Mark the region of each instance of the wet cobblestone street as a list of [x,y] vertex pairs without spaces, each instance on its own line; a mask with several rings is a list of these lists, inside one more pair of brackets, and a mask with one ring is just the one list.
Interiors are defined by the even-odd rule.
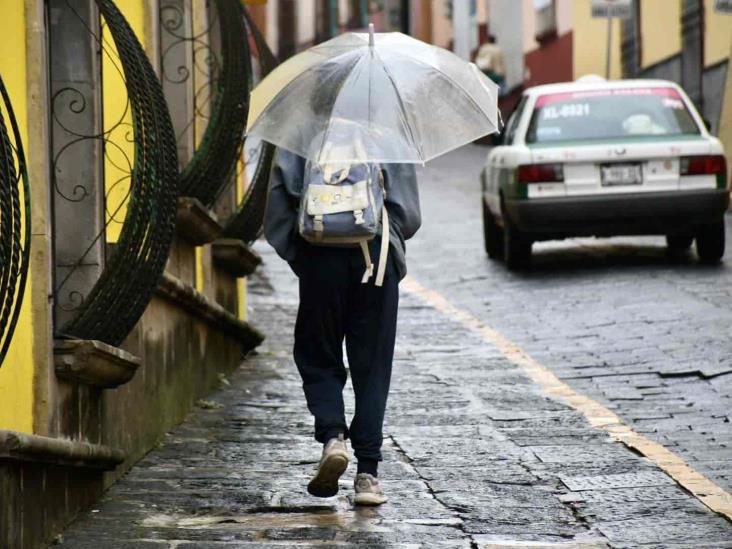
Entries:
[[415,278],[511,339],[578,392],[590,396],[618,414],[630,427],[667,447],[726,490],[732,490],[732,353],[728,326],[732,324],[732,218],[727,217],[727,256],[720,266],[699,266],[694,251],[675,257],[667,255],[664,237],[587,238],[535,244],[532,269],[524,273],[510,273],[502,263],[488,260],[483,250],[478,175],[487,152],[481,147],[467,147],[430,164],[419,176],[425,224],[409,250],[411,272]]
[[[648,460],[590,425],[581,413],[541,392],[524,371],[482,336],[408,290],[402,293],[393,383],[387,414],[385,460],[379,473],[390,502],[378,509],[355,509],[350,500],[355,463],[343,477],[338,497],[320,500],[308,496],[304,488],[320,457],[320,446],[311,439],[311,424],[290,352],[297,301],[295,278],[267,246],[259,244],[265,264],[249,283],[250,320],[268,336],[266,344],[155,449],[61,536],[61,546],[75,549],[317,547],[489,548],[510,547],[666,547],[713,548],[732,547],[732,523],[712,512]],[[667,275],[655,251],[620,251],[616,258],[606,248],[559,252],[550,246],[531,275],[514,275],[487,260],[481,250],[477,182],[469,180],[480,151],[469,147],[424,174],[425,228],[409,251],[410,275],[520,343],[581,393],[585,391],[652,438],[679,450],[729,489],[728,390],[720,341],[731,322],[704,333],[704,328],[732,318],[729,269],[697,272],[695,265],[671,266]],[[664,292],[698,276],[709,282],[690,284],[685,300],[662,301]],[[449,166],[467,166],[455,188],[441,184]],[[667,361],[669,376],[657,367],[656,353],[677,353],[678,361]],[[693,427],[680,434],[678,409],[684,408]],[[706,345],[705,361],[692,361],[692,351]],[[639,336],[634,323],[643,323],[644,337],[658,337],[656,346]],[[697,373],[686,388],[679,385],[691,369]],[[680,334],[676,328],[684,315],[690,330]],[[720,294],[728,299],[726,308],[713,308]],[[717,377],[704,376],[704,368],[713,368]],[[601,286],[591,281],[590,273],[606,282]]]

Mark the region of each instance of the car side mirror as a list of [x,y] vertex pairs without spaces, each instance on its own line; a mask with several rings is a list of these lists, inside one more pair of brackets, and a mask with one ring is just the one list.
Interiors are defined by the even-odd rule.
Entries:
[[712,125],[710,120],[704,117],[702,117],[702,122],[703,120],[704,125],[709,132],[712,133]]

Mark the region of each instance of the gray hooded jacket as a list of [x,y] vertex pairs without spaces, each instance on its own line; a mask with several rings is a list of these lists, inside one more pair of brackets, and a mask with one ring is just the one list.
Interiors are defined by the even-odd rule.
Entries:
[[[290,263],[294,261],[299,240],[297,219],[306,162],[304,158],[283,149],[278,149],[271,177],[270,189],[264,223],[265,237],[281,257]],[[421,216],[415,167],[411,164],[382,164],[386,191],[386,206],[389,214],[390,236],[390,254],[394,259],[400,279],[406,275],[405,242],[415,234],[421,225]]]

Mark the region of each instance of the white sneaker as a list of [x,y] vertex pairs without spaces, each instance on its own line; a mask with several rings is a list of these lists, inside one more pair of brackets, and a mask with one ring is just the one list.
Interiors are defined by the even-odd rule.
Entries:
[[378,480],[370,474],[366,473],[361,473],[356,476],[354,483],[355,494],[354,501],[354,505],[373,506],[381,505],[386,502],[387,498],[384,494]]
[[322,457],[315,476],[308,484],[307,491],[313,496],[325,498],[335,496],[338,492],[338,480],[347,468],[349,459],[347,449],[342,433],[338,438],[334,438],[328,441],[324,447]]

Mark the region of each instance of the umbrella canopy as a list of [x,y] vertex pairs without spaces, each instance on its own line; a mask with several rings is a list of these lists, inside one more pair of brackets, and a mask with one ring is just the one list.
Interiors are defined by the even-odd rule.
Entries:
[[400,33],[347,33],[314,47],[289,59],[268,75],[251,93],[248,133],[322,164],[351,162],[422,163],[497,130],[497,86],[473,65],[445,50],[425,43]]

